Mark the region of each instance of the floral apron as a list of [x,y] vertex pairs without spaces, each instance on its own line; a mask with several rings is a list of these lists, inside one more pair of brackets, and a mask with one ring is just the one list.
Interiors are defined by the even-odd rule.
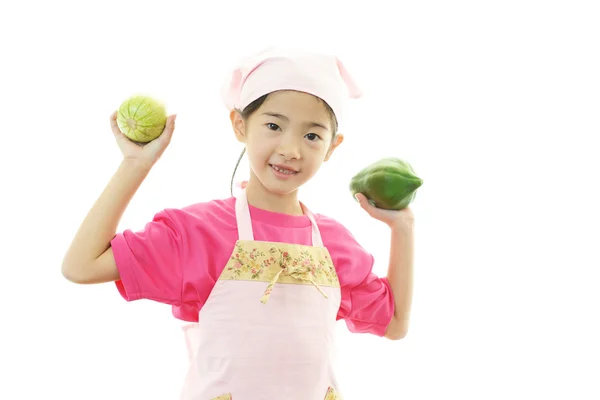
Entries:
[[302,203],[302,208],[312,225],[312,246],[273,242],[255,241],[245,189],[236,200],[236,215],[239,238],[227,263],[199,315],[199,323],[184,326],[190,363],[181,398],[187,400],[340,400],[338,385],[333,369],[335,353],[335,323],[341,300],[340,284],[328,251],[323,245],[320,233],[312,213]]

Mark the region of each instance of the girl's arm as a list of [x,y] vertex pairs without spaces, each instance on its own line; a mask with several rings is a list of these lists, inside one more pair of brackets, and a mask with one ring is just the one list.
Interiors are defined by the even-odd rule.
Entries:
[[394,340],[398,340],[404,338],[407,334],[413,294],[413,264],[414,242],[413,228],[411,224],[402,223],[391,226],[391,244],[389,265],[387,277],[393,292],[395,309],[393,318],[387,329],[385,337]]
[[126,208],[148,173],[150,168],[136,160],[124,159],[104,190],[83,221],[62,261],[62,273],[67,280],[77,283],[99,283],[119,280],[119,275],[110,246],[110,242],[115,235],[120,220]]
[[115,235],[120,220],[127,206],[154,164],[157,162],[170,142],[174,130],[175,116],[171,115],[167,120],[165,128],[158,138],[142,146],[131,141],[121,132],[117,124],[117,112],[113,112],[110,118],[112,132],[123,155],[123,160],[118,169],[82,223],[63,259],[62,266],[62,273],[65,278],[76,283],[99,283],[119,280],[120,278],[110,244]]
[[394,300],[394,314],[390,323],[387,328],[385,337],[396,341],[403,338],[407,335],[413,294],[413,276],[414,232],[414,216],[410,207],[396,211],[380,209],[370,204],[365,196],[360,193],[355,196],[363,209],[372,217],[383,222],[391,228],[391,247],[387,279],[391,287]]

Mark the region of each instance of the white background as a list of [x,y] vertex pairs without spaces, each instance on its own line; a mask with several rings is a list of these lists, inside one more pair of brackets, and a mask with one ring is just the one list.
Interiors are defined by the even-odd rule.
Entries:
[[[82,220],[118,166],[121,157],[109,127],[108,116],[131,93],[143,91],[165,100],[171,113],[178,113],[178,125],[170,146],[137,193],[118,229],[141,229],[158,210],[229,196],[229,179],[240,150],[219,97],[220,84],[234,60],[270,45],[289,44],[336,52],[366,92],[364,98],[354,103],[343,146],[301,194],[313,210],[341,220],[376,258],[376,273],[385,276],[389,251],[389,230],[359,209],[346,188],[350,177],[365,165],[384,156],[398,156],[410,162],[424,182],[412,206],[416,219],[415,290],[410,334],[402,342],[352,334],[339,322],[340,375],[346,400],[374,399],[378,396],[395,399],[600,399],[599,242],[598,148],[600,97],[600,15],[593,1],[431,1],[405,2],[277,1],[122,1],[72,2],[58,1],[3,2],[0,8],[0,75],[2,244],[1,261],[0,399],[177,399],[187,365],[183,335],[168,306],[144,301],[125,303],[112,285],[80,286],[67,282],[60,274],[61,260]],[[248,176],[245,162],[237,180]]]

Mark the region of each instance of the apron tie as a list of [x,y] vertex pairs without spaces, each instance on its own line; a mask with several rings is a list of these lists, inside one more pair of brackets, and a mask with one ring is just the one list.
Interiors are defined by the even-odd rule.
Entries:
[[312,283],[322,295],[326,298],[328,297],[315,281],[312,269],[316,267],[315,263],[310,259],[306,259],[299,263],[292,263],[287,252],[280,252],[275,246],[271,246],[269,251],[273,256],[278,258],[278,262],[281,268],[269,283],[261,299],[262,304],[266,304],[269,298],[273,288],[278,280],[281,274],[285,272],[287,275],[297,279],[306,281]]

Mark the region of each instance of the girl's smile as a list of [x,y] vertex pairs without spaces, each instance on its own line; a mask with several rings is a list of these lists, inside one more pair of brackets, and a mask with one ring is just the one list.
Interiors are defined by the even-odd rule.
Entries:
[[285,166],[283,165],[279,165],[269,164],[269,165],[273,171],[276,177],[280,179],[288,179],[294,176],[300,172],[290,167]]

